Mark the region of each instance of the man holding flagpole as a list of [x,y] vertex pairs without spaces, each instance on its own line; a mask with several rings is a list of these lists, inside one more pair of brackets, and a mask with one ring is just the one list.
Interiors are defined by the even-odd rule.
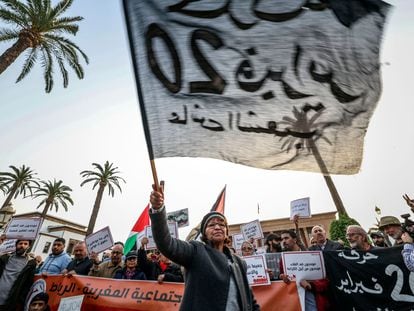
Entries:
[[163,188],[154,186],[150,198],[151,207],[150,212],[153,236],[159,250],[173,261],[185,267],[185,293],[179,310],[213,310],[217,311],[234,310],[260,310],[260,306],[256,302],[246,276],[246,264],[240,257],[231,254],[225,243],[228,233],[228,227],[226,218],[221,212],[211,211],[203,217],[200,228],[202,242],[196,241],[187,242],[171,237],[167,224]]

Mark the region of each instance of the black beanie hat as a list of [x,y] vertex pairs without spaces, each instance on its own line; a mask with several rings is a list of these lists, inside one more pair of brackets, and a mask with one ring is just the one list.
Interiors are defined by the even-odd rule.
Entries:
[[33,300],[32,298],[31,303],[33,303],[35,301],[42,301],[46,303],[47,304],[49,299],[49,295],[47,293],[43,292],[40,293],[33,297]]
[[210,219],[215,218],[217,217],[223,219],[225,222],[227,227],[227,221],[225,217],[222,213],[215,211],[211,211],[213,212],[210,212],[203,217],[200,228],[200,232],[203,236],[205,233],[206,225]]

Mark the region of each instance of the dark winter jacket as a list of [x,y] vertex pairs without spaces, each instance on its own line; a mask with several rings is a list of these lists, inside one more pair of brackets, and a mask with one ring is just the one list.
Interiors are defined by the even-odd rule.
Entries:
[[[136,269],[131,279],[134,280],[147,280],[147,279],[144,273],[140,269]],[[114,274],[114,279],[127,279],[126,272],[126,267],[125,267],[121,270],[116,271],[115,276]]]
[[[18,276],[11,289],[5,305],[7,310],[20,310],[23,308],[26,297],[34,281],[34,276],[36,268],[36,260],[33,258],[31,258]],[[5,254],[0,257],[0,277],[1,277],[6,266],[12,254]]]
[[153,236],[159,250],[169,259],[185,268],[185,291],[183,299],[179,310],[215,311],[225,311],[229,289],[230,279],[232,274],[237,288],[239,304],[242,311],[260,310],[259,304],[257,305],[250,287],[249,287],[246,274],[246,265],[244,261],[237,256],[232,255],[226,246],[223,253],[208,245],[197,241],[187,242],[177,239],[171,237],[168,229],[165,208],[157,213],[150,213]]

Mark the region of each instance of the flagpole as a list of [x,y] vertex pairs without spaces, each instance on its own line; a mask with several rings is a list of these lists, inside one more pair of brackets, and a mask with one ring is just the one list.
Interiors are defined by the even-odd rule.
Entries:
[[154,158],[154,154],[151,142],[151,138],[149,126],[145,108],[144,100],[140,82],[139,77],[139,71],[137,59],[138,59],[137,51],[134,48],[132,42],[133,42],[132,33],[130,27],[131,24],[129,12],[126,7],[125,2],[123,2],[124,15],[127,21],[126,25],[127,27],[128,40],[130,49],[132,63],[133,63],[134,74],[137,90],[141,116],[147,147],[154,184],[157,191],[161,190],[160,189],[156,169]]
[[153,177],[154,184],[156,188],[157,192],[159,189],[159,185],[157,173],[155,164],[155,160],[153,159],[150,160],[151,169]]
[[322,174],[324,178],[329,190],[337,210],[339,214],[342,214],[348,216],[340,196],[333,181],[318,149],[313,139],[311,137],[308,141],[310,145],[313,154],[320,168]]

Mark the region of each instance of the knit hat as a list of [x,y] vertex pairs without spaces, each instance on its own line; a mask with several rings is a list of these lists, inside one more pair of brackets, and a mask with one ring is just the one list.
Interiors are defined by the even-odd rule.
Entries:
[[378,231],[370,233],[370,237],[372,238],[376,237],[380,237],[384,238],[384,236],[382,232],[381,231]]
[[49,299],[49,295],[48,294],[44,292],[40,292],[40,293],[33,297],[33,299],[31,301],[32,304],[34,301],[42,301],[46,303],[44,304],[47,304]]
[[29,243],[29,247],[32,243],[32,240],[18,239],[17,239],[15,243],[16,247],[18,243],[22,241],[28,241]]
[[136,258],[138,257],[136,252],[135,251],[131,251],[127,253],[125,257],[127,259],[132,258]]
[[211,211],[213,212],[210,212],[204,216],[201,223],[200,230],[201,234],[204,235],[205,233],[207,223],[213,218],[220,218],[224,220],[227,227],[227,221],[225,217],[222,213],[215,211]]

